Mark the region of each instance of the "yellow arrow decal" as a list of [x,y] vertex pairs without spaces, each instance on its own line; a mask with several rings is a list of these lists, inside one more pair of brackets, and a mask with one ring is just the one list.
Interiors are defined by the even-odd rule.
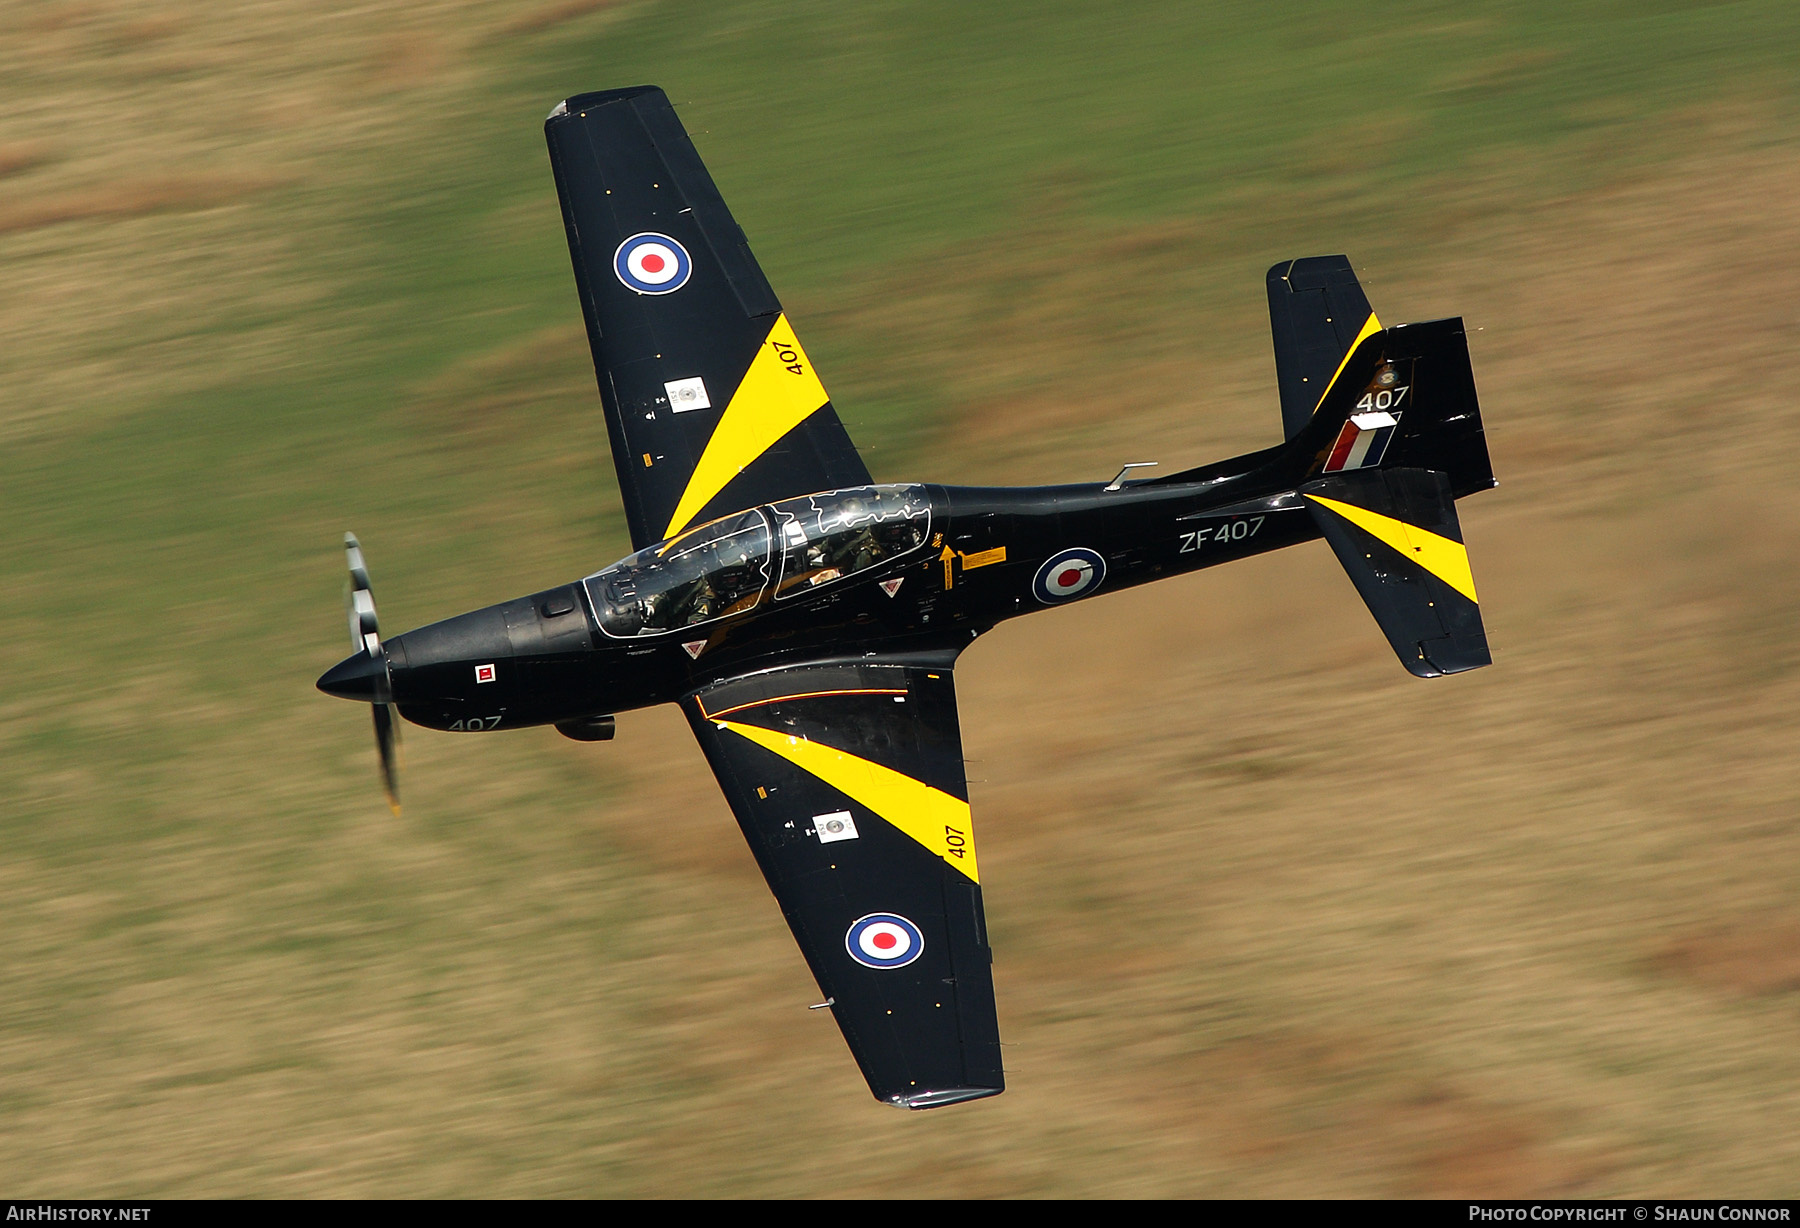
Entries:
[[872,811],[974,881],[979,883],[976,854],[968,803],[889,768],[806,739],[736,722],[714,721],[720,728],[732,731],[803,769]]
[[777,318],[725,410],[693,472],[663,536],[670,539],[687,528],[709,501],[772,445],[827,402],[829,398],[784,314]]
[[1465,545],[1416,526],[1340,501],[1309,494],[1306,498],[1325,507],[1366,531],[1439,578],[1473,602],[1478,601]]

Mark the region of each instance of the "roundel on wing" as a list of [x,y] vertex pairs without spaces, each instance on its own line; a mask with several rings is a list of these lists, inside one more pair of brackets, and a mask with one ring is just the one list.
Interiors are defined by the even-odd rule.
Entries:
[[915,961],[923,952],[924,938],[917,926],[909,920],[896,914],[876,913],[867,915],[854,922],[847,932],[845,943],[847,951],[856,962],[870,968],[887,969],[902,967]]
[[1098,552],[1085,548],[1069,548],[1055,554],[1039,568],[1033,582],[1033,591],[1038,600],[1047,604],[1059,603],[1087,595],[1099,587],[1106,575],[1106,561]]
[[617,249],[613,261],[616,275],[625,286],[641,294],[656,295],[671,293],[685,285],[692,271],[691,259],[685,248],[676,240],[660,233],[644,232],[627,238]]

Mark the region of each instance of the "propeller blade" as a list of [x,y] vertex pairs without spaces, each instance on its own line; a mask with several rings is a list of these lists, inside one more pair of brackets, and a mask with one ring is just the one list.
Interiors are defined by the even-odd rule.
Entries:
[[397,778],[399,766],[399,727],[390,704],[376,704],[372,708],[376,738],[379,752],[384,789],[391,808],[396,816],[400,813]]
[[378,620],[365,558],[355,534],[345,533],[345,545],[350,575],[350,590],[348,600],[348,618],[350,634],[353,648],[368,652],[372,657],[381,653]]
[[378,619],[365,557],[355,534],[346,533],[344,541],[350,578],[347,605],[348,626],[354,651],[364,655],[346,660],[320,680],[320,687],[335,695],[371,702],[384,791],[395,815],[400,812],[398,792],[399,752],[399,725],[393,705],[386,655],[380,640]]

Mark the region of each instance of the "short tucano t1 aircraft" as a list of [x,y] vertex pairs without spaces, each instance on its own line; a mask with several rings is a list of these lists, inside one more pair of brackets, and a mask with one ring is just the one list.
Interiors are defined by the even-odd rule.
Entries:
[[1267,277],[1285,443],[1246,455],[1147,480],[1046,487],[992,488],[873,482],[782,307],[662,90],[641,86],[570,97],[547,117],[546,133],[634,554],[585,578],[381,640],[361,548],[348,536],[353,654],[318,680],[326,693],[372,704],[385,785],[395,801],[395,713],[426,728],[477,733],[546,724],[579,741],[610,740],[617,712],[668,702],[680,704],[874,1096],[914,1110],[996,1095],[1004,1086],[991,967],[953,681],[957,655],[982,633],[1010,618],[1324,537],[1408,671],[1429,678],[1491,663],[1454,500],[1494,486],[1461,319],[1382,328],[1342,255],[1282,262]]

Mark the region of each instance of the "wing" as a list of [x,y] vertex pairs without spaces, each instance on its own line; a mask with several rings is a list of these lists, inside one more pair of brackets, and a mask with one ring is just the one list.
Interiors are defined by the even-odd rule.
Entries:
[[1311,419],[1333,380],[1357,345],[1380,327],[1346,256],[1338,255],[1285,261],[1270,268],[1266,279],[1285,438],[1292,439]]
[[556,107],[545,128],[633,546],[641,548],[719,515],[800,494],[868,484],[871,480],[769,284],[664,94],[650,86],[575,96]]
[[925,1108],[997,1094],[1004,1089],[991,970],[951,673],[948,666],[878,661],[781,669],[723,683],[683,701],[691,723],[755,856],[876,1098],[908,1108]]

